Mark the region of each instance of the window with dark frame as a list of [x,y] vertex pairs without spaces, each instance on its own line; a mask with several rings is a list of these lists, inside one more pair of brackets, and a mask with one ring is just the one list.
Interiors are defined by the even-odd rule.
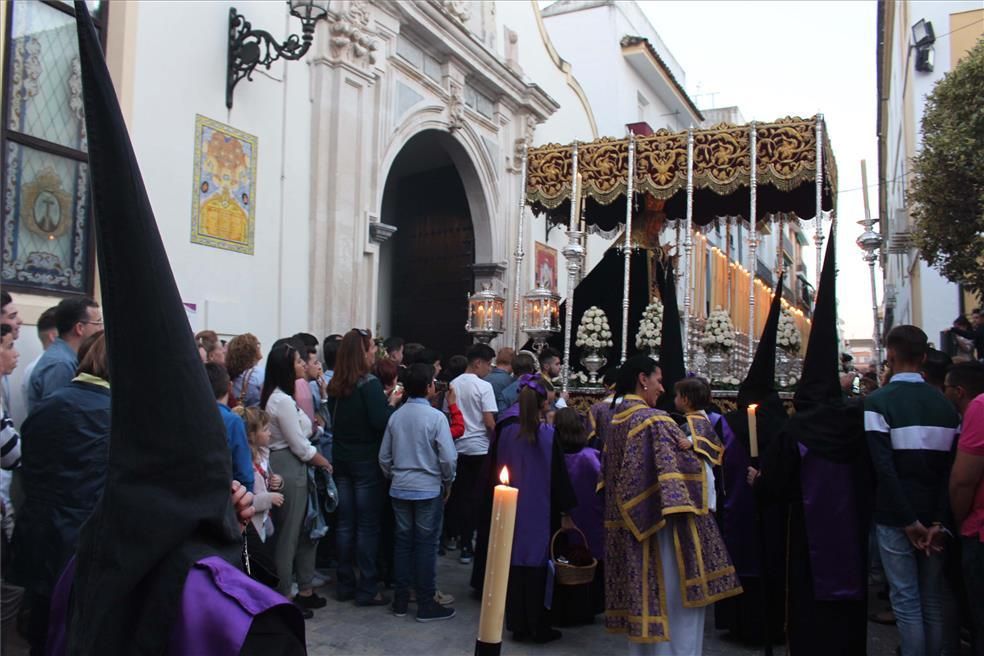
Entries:
[[[2,129],[0,133],[0,177],[3,181],[2,252],[0,283],[5,289],[42,294],[92,294],[94,241],[92,234],[87,149],[75,15],[72,3],[52,0],[15,0],[8,2],[3,52]],[[108,2],[86,2],[105,46],[105,24]]]

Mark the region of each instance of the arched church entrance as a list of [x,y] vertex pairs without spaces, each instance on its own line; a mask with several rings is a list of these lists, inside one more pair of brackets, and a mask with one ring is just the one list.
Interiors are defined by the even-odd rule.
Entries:
[[467,157],[459,143],[448,133],[435,130],[425,130],[409,139],[395,159],[386,179],[380,221],[397,227],[397,231],[381,248],[379,311],[380,326],[385,336],[400,336],[408,342],[420,342],[441,352],[444,357],[464,353],[471,341],[464,329],[467,311],[467,296],[474,288],[475,236],[468,198],[462,177],[455,162]]

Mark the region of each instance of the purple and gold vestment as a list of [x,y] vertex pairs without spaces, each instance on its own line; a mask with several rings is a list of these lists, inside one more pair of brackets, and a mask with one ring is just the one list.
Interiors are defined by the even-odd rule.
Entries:
[[628,394],[616,409],[606,435],[602,479],[605,491],[606,565],[606,626],[609,631],[628,634],[629,641],[647,643],[664,642],[672,639],[663,581],[665,568],[673,565],[661,562],[656,536],[663,529],[672,531],[681,588],[682,605],[686,608],[698,608],[741,593],[742,589],[708,504],[710,493],[703,462],[693,450],[679,450],[676,440],[683,435],[668,413],[649,408],[641,397]]

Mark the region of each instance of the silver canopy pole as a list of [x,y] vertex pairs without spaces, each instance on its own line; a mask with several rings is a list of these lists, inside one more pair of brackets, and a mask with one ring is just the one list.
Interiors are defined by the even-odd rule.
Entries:
[[632,224],[633,218],[632,214],[634,190],[635,153],[635,136],[630,132],[628,147],[628,161],[624,247],[624,268],[622,314],[622,331],[620,363],[624,363],[627,358],[629,322],[630,284],[632,240]]
[[519,347],[521,318],[520,314],[521,294],[525,286],[521,284],[522,274],[522,265],[525,254],[524,247],[526,186],[528,159],[528,143],[524,141],[521,152],[520,190],[518,208],[518,222],[516,248],[514,253],[515,263],[515,271],[513,293],[514,297],[513,310],[513,324],[515,328],[515,342]]
[[749,272],[750,278],[749,299],[748,350],[749,363],[754,356],[756,337],[756,310],[755,283],[757,267],[757,248],[758,244],[757,227],[757,129],[755,121],[750,124],[749,138],[750,142],[750,195],[749,218],[749,235],[748,239],[749,251]]
[[692,235],[693,208],[694,130],[692,123],[688,129],[687,144],[687,176],[686,199],[686,214],[684,230],[684,260],[683,271],[684,293],[684,308],[682,332],[682,343],[685,368],[689,366],[690,356],[690,339],[689,330],[692,300],[691,259],[691,254],[693,246]]

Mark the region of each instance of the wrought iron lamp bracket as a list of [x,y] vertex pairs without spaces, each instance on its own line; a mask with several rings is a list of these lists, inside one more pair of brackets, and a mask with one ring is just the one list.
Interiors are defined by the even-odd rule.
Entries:
[[236,84],[243,79],[252,80],[252,73],[258,65],[268,69],[277,59],[297,60],[304,56],[312,45],[315,25],[323,16],[312,19],[302,19],[302,35],[292,34],[282,44],[266,30],[254,30],[248,20],[234,8],[230,8],[229,17],[229,36],[227,66],[226,105],[230,110],[233,105],[233,94]]

